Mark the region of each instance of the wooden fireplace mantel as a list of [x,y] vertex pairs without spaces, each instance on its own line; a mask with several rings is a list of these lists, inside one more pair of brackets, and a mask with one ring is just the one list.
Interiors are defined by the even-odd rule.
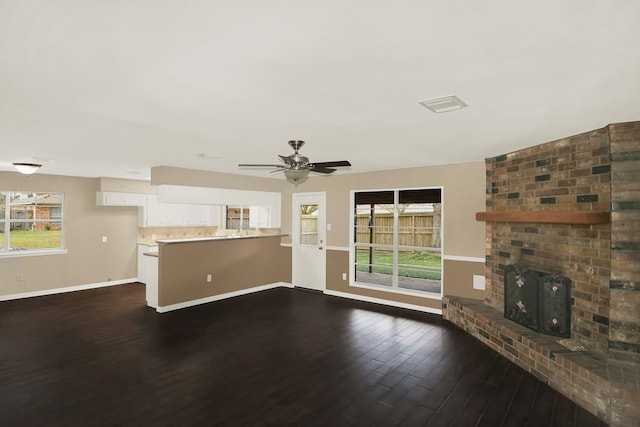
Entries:
[[476,221],[497,222],[543,223],[554,224],[581,224],[585,225],[596,224],[605,224],[610,222],[610,212],[580,211],[498,211],[496,212],[476,212]]

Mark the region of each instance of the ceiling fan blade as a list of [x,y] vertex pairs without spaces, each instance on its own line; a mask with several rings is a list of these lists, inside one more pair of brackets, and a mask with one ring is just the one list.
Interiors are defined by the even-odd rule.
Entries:
[[257,167],[281,168],[283,166],[280,164],[240,164],[237,166],[242,167],[254,168]]
[[336,169],[329,168],[323,167],[317,167],[314,163],[314,167],[309,169],[311,170],[310,171],[318,173],[329,174],[330,174],[336,171]]
[[290,165],[293,164],[294,164],[294,160],[288,157],[289,156],[278,155],[285,163]]
[[343,161],[335,161],[323,162],[313,163],[315,167],[330,167],[328,168],[335,167],[347,167],[351,166],[351,162],[345,160]]

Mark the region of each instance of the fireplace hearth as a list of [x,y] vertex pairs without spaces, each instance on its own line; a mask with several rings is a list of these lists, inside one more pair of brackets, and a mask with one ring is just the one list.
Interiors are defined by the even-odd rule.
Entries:
[[566,277],[554,275],[530,269],[522,264],[513,264],[505,267],[504,290],[504,316],[508,319],[541,333],[568,338],[571,333],[571,281]]

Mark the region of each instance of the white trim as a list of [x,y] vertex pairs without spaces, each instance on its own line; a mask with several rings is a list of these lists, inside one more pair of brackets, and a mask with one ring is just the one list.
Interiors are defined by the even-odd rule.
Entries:
[[55,294],[78,291],[125,284],[137,282],[139,278],[129,278],[131,279],[126,279],[104,282],[90,284],[80,285],[36,291],[17,294],[5,295],[0,295],[0,301],[5,301],[26,298],[51,295]]
[[442,300],[442,295],[431,292],[411,290],[402,288],[391,288],[381,285],[377,285],[358,282],[351,282],[349,286],[359,288],[385,292],[392,294],[397,294],[413,296],[429,299],[438,300]]
[[293,288],[294,285],[283,282],[276,282],[278,283],[269,284],[226,293],[198,299],[187,301],[166,306],[160,306],[155,309],[159,313],[163,313],[207,303],[244,295],[266,290],[282,287]]
[[293,248],[292,247],[292,243],[282,243],[281,241],[280,246],[285,247]]
[[[478,257],[474,257],[451,255],[442,255],[443,260],[453,261],[476,262],[481,263],[485,263],[485,258]],[[347,252],[351,250],[349,247],[337,246],[326,246],[326,250],[343,251]],[[283,246],[291,246],[291,244],[280,244]]]
[[384,305],[407,309],[419,311],[433,314],[442,315],[442,309],[435,309],[433,308],[393,301],[371,297],[336,291],[327,290],[323,293],[327,295],[339,297]]
[[57,255],[61,255],[69,253],[67,249],[50,249],[48,250],[36,250],[14,251],[8,251],[0,253],[0,258],[8,258],[29,257],[34,256]]
[[443,260],[454,261],[475,262],[484,264],[487,260],[485,258],[475,257],[460,256],[450,255],[443,255],[442,258]]

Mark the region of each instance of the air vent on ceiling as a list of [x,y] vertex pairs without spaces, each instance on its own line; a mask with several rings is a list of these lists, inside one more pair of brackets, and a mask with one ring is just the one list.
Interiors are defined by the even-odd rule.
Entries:
[[418,102],[425,107],[436,113],[448,112],[460,109],[467,107],[467,104],[454,95],[446,96],[422,101]]

